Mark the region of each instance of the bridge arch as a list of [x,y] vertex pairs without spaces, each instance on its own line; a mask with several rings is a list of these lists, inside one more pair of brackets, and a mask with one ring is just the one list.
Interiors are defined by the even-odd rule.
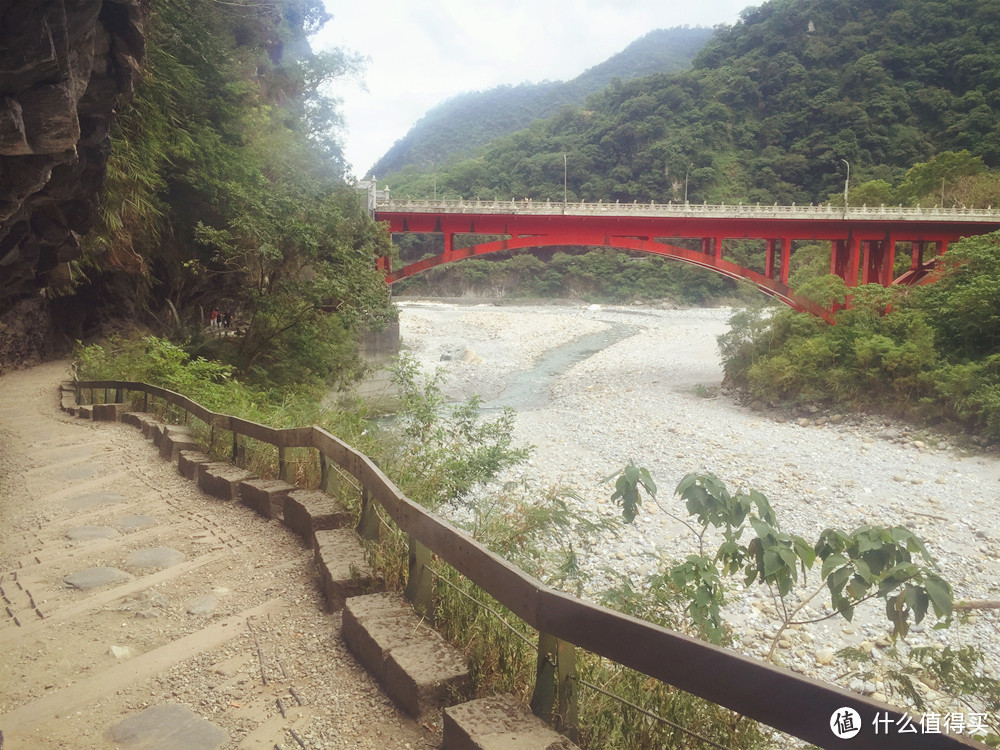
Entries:
[[632,237],[595,237],[581,236],[572,241],[564,235],[559,237],[530,235],[519,236],[458,248],[447,248],[443,254],[411,263],[386,274],[386,282],[390,284],[439,266],[503,251],[572,246],[607,248],[625,251],[633,251],[671,259],[710,270],[731,279],[748,281],[756,285],[760,291],[779,300],[794,309],[832,320],[832,312],[796,293],[780,281],[717,256],[648,238]]

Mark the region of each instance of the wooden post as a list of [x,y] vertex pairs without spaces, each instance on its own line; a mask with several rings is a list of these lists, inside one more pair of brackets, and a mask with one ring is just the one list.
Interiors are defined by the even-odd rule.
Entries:
[[81,388],[78,383],[74,383],[75,401],[76,406],[81,404]]
[[232,445],[231,460],[233,463],[238,465],[239,451],[239,447],[238,434],[235,430],[232,433]]
[[578,692],[575,682],[576,674],[575,646],[545,633],[539,633],[535,688],[530,704],[533,713],[559,731],[574,739],[577,734]]
[[283,447],[278,447],[278,478],[290,483],[291,484],[295,484],[288,479],[288,467],[286,457],[286,449]]
[[538,646],[536,666],[536,679],[534,691],[530,703],[531,711],[548,724],[552,725],[553,715],[553,708],[556,697],[556,667],[558,656],[558,640],[553,636],[540,631]]
[[330,469],[328,459],[321,451],[317,449],[320,467],[320,471],[319,490],[329,493],[329,489]]
[[115,403],[123,403],[123,391],[121,387],[116,387]]
[[363,539],[373,541],[378,541],[380,534],[379,520],[375,508],[374,503],[366,489],[362,488],[361,493],[361,508],[359,520],[356,530],[359,536]]
[[143,412],[149,412],[149,396],[148,392],[144,391],[143,394]]
[[408,577],[405,592],[405,596],[411,603],[417,613],[431,619],[433,615],[432,588],[432,575],[429,569],[430,559],[430,550],[419,542],[412,535],[408,535]]
[[557,660],[557,673],[558,713],[555,728],[575,742],[579,740],[578,726],[578,695],[575,647],[570,643],[563,641],[558,641]]
[[320,489],[331,495],[338,496],[343,488],[343,484],[340,477],[338,476],[336,464],[322,452],[319,452],[321,476],[320,479]]

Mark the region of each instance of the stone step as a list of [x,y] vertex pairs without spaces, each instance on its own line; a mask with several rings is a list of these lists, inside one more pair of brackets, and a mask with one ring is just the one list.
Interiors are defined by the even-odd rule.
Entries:
[[345,600],[371,590],[373,574],[367,562],[364,549],[356,532],[349,528],[327,530],[319,530],[315,532],[315,545],[316,560],[319,568],[322,588],[327,601],[328,611],[338,611],[344,607]]
[[137,417],[143,436],[152,440],[157,435],[164,425],[161,421],[151,414],[143,413]]
[[445,641],[443,637],[420,618],[405,599],[397,594],[370,594],[346,599],[342,620],[342,635],[348,647],[361,663],[379,682],[390,697],[412,716],[419,718],[459,701],[470,691],[470,680],[467,666],[461,653]]
[[197,468],[197,482],[200,489],[205,493],[223,500],[234,501],[238,499],[239,483],[253,476],[247,471],[239,468],[228,462],[209,462],[200,464]]
[[142,423],[139,417],[146,417],[147,415],[141,412],[129,411],[121,415],[121,421],[125,424],[141,429]]
[[547,725],[518,700],[510,696],[497,696],[476,700],[445,708],[444,712],[442,750],[496,750],[516,748],[520,750],[578,750],[578,746]]
[[198,477],[198,470],[200,465],[211,463],[212,459],[208,454],[197,450],[181,450],[178,455],[178,471],[180,475],[192,481],[197,481]]
[[314,533],[319,530],[340,528],[352,525],[353,519],[349,511],[333,498],[322,491],[306,490],[294,490],[287,495],[284,502],[284,524],[301,536],[311,546],[315,546]]
[[259,479],[255,478],[242,481],[239,488],[240,502],[253,509],[266,518],[274,518],[283,519],[285,502],[289,493],[296,490],[295,486],[278,479]]
[[171,460],[177,460],[181,451],[188,450],[200,450],[200,445],[191,432],[190,428],[179,426],[168,425],[163,428],[159,446],[159,450],[161,457]]
[[93,419],[96,421],[120,421],[122,415],[131,410],[131,405],[123,403],[106,403],[102,404],[93,404]]
[[76,390],[72,381],[63,381],[60,385],[59,389],[60,395],[60,408],[72,416],[76,415],[77,406],[76,401]]

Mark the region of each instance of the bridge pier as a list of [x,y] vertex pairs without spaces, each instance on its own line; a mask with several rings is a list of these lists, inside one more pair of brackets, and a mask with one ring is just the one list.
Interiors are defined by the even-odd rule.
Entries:
[[363,331],[360,336],[359,347],[361,356],[365,361],[378,361],[388,359],[399,354],[400,348],[400,338],[399,321],[395,320],[388,323],[384,331]]
[[765,265],[765,277],[774,281],[776,267],[778,271],[780,283],[786,286],[788,285],[789,268],[791,249],[791,239],[783,238],[770,238],[766,240]]
[[837,275],[845,281],[845,285],[849,287],[857,286],[860,263],[861,243],[852,233],[846,240],[836,240],[832,241],[831,258],[831,274]]
[[911,271],[915,271],[921,268],[923,261],[924,241],[913,241],[911,244]]
[[869,240],[862,243],[865,247],[865,261],[862,274],[861,284],[877,283],[883,286],[889,286],[893,279],[893,269],[895,254],[895,238],[891,234],[884,240]]

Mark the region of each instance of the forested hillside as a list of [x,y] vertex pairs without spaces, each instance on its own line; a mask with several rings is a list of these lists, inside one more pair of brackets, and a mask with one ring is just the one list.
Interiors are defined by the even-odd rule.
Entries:
[[[1000,2],[993,0],[775,0],[745,11],[737,25],[719,30],[700,52],[691,71],[618,81],[579,107],[564,107],[557,115],[489,145],[475,158],[435,170],[438,195],[563,198],[563,154],[567,155],[569,200],[683,200],[686,182],[689,199],[698,202],[824,202],[844,188],[845,160],[851,164],[853,185],[879,179],[894,188],[909,168],[943,151],[967,150],[989,167],[1000,167]],[[429,180],[413,175],[384,176],[398,195],[428,195]],[[944,201],[953,201],[956,178],[945,174]]]
[[373,166],[369,173],[380,177],[399,172],[411,164],[420,172],[458,158],[466,158],[493,139],[521,130],[535,121],[555,114],[562,106],[582,104],[587,96],[603,89],[614,79],[626,80],[647,74],[677,72],[690,67],[692,60],[711,35],[711,30],[704,28],[673,28],[652,31],[631,44],[623,51],[567,82],[526,83],[502,86],[485,91],[461,94],[433,108]]
[[[312,53],[305,38],[329,19],[320,0],[283,0],[265,5],[206,3],[193,0],[166,0],[154,3],[147,38],[147,63],[133,105],[125,110],[113,137],[100,225],[86,239],[87,263],[77,268],[75,298],[117,326],[143,323],[185,342],[190,352],[229,361],[246,376],[266,372],[271,380],[334,380],[349,368],[353,351],[352,334],[362,327],[377,326],[391,314],[383,284],[371,261],[388,242],[359,207],[355,193],[344,184],[341,151],[330,131],[339,117],[333,104],[319,93],[324,81],[349,71],[357,62],[337,52]],[[211,309],[227,313],[238,336],[205,336]],[[99,320],[89,320],[77,336],[99,330]]]

